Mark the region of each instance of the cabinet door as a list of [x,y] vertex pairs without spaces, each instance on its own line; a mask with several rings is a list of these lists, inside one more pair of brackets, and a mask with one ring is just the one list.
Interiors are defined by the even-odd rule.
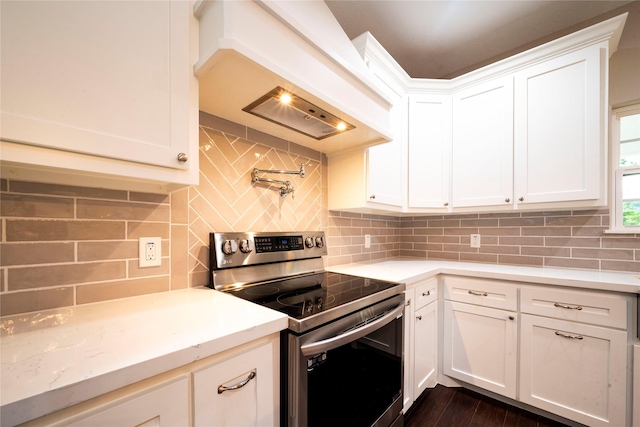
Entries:
[[620,426],[627,425],[626,417],[627,363],[627,334],[623,331],[529,315],[522,315],[520,378],[520,401],[590,426]]
[[404,153],[406,145],[406,100],[402,88],[398,87],[382,68],[373,62],[369,62],[369,66],[382,89],[394,99],[394,103],[390,112],[391,128],[394,140],[368,148],[367,153],[367,186],[365,198],[367,202],[385,204],[399,207],[403,205],[403,170]]
[[[55,1],[47,2],[11,1],[1,3],[2,51],[1,55],[2,95],[2,140],[72,152],[186,170],[191,163],[197,166],[197,158],[185,163],[177,160],[178,152],[188,153],[196,133],[190,130],[190,115],[194,111],[190,103],[190,86],[193,75],[190,64],[189,24],[191,13],[189,2],[169,1],[140,1],[136,2],[102,1]],[[74,170],[74,159],[57,167]]]
[[159,427],[186,426],[189,422],[189,404],[188,399],[189,393],[188,380],[185,376],[168,384],[162,385],[116,402],[106,409],[100,410],[92,415],[88,416],[75,417],[53,425],[63,425],[73,427],[91,426],[96,427],[110,427],[114,426],[127,427]]
[[404,348],[403,361],[404,365],[403,376],[403,414],[407,412],[415,399],[414,392],[414,367],[413,363],[414,347],[414,307],[415,303],[414,298],[414,288],[405,290],[404,334]]
[[529,203],[599,199],[604,179],[606,130],[605,101],[602,94],[606,92],[605,72],[601,68],[608,61],[601,57],[601,45],[594,45],[524,69],[515,75],[515,166],[516,186],[515,195],[519,203]]
[[474,86],[456,93],[453,97],[453,150],[452,199],[453,207],[513,205],[513,77],[507,76]]
[[515,399],[516,395],[517,331],[516,314],[512,312],[450,301],[444,301],[443,373],[452,377],[507,397]]
[[426,388],[435,386],[437,381],[437,344],[438,340],[437,315],[437,302],[433,302],[415,311],[414,318],[415,325],[414,330],[415,341],[413,359],[414,357],[414,399],[418,397]]
[[450,204],[451,150],[451,98],[447,95],[412,95],[409,99],[408,175],[408,208],[432,208],[447,209]]
[[194,426],[271,426],[278,425],[279,417],[277,410],[279,403],[279,377],[278,360],[274,360],[274,341],[199,371],[193,373],[194,395]]

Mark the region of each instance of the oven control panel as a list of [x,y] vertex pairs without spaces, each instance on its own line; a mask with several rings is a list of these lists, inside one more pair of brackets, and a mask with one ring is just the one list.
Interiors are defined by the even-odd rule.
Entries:
[[224,233],[210,233],[210,268],[213,270],[286,261],[321,257],[327,254],[326,242],[324,232],[320,231],[308,231],[304,232],[277,232],[243,233],[234,232]]
[[282,251],[297,250],[303,250],[304,248],[302,235],[297,236],[255,236],[254,239],[256,251],[257,253]]

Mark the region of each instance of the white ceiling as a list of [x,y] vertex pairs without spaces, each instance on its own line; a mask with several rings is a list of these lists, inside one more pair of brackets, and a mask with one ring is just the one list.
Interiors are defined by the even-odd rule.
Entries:
[[553,34],[634,2],[607,0],[590,1],[574,0],[513,0],[507,1],[485,0],[324,0],[351,40],[368,30],[412,78],[451,78],[522,49]]

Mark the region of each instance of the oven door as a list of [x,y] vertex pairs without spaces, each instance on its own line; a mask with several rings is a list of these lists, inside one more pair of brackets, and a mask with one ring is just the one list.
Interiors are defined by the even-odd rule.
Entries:
[[402,381],[403,321],[404,305],[403,296],[398,295],[299,336],[290,333],[286,335],[287,344],[288,368],[286,407],[283,420],[286,425],[298,427],[308,427],[338,425],[358,427],[402,425]]

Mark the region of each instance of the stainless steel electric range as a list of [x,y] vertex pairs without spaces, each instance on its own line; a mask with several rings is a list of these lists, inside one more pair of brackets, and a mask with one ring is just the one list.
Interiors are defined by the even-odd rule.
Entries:
[[382,281],[324,271],[322,256],[328,254],[324,232],[243,233],[210,233],[210,258],[211,278],[210,287],[285,313],[289,316],[289,328],[281,334],[281,423],[285,426],[308,427],[333,425],[398,427],[403,425],[402,408],[402,356],[403,344],[404,284]]

